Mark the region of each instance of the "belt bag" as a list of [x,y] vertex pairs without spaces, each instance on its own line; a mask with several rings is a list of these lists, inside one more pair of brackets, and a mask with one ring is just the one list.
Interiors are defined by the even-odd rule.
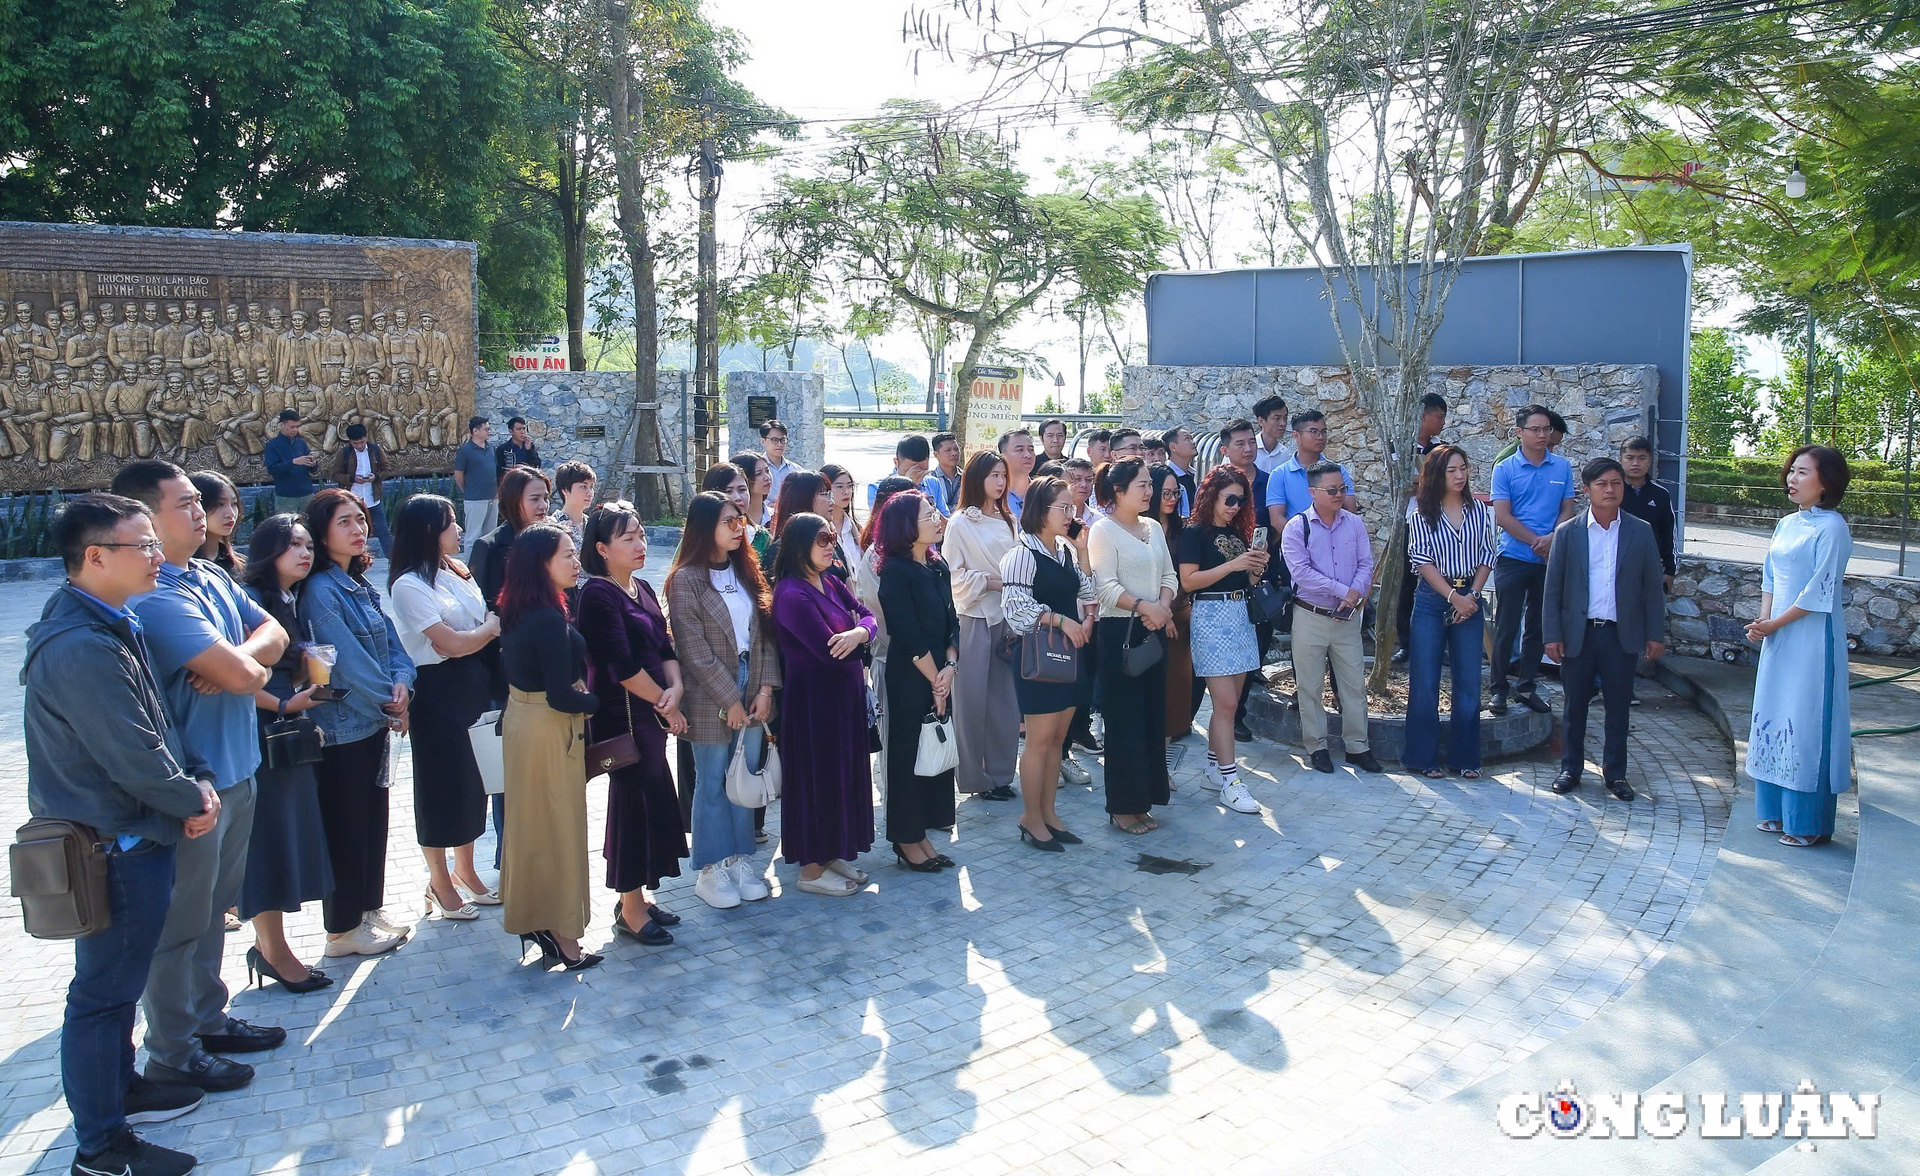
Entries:
[[1049,626],[1038,626],[1020,638],[1020,676],[1027,681],[1058,684],[1072,684],[1078,681],[1078,653],[1062,630]]
[[[1139,677],[1161,662],[1165,654],[1164,640],[1159,632],[1145,629],[1136,617],[1130,624],[1126,640],[1122,649],[1122,671],[1128,677]],[[1138,642],[1133,641],[1136,630],[1143,634]]]
[[749,764],[746,755],[747,729],[742,729],[726,772],[725,785],[728,800],[736,806],[755,809],[765,807],[780,797],[782,777],[779,755],[771,741],[767,739],[764,725],[760,725],[762,734],[763,760],[757,771]]
[[71,821],[41,818],[20,826],[10,850],[11,892],[21,903],[27,934],[40,939],[77,939],[94,934],[111,926],[106,846],[94,829]]
[[264,767],[271,769],[285,769],[320,763],[325,740],[323,732],[312,719],[303,714],[289,718],[283,717],[267,724],[262,730],[261,740]]
[[954,770],[958,762],[957,744],[950,717],[934,715],[931,711],[924,717],[919,736],[913,773],[918,777],[935,777]]

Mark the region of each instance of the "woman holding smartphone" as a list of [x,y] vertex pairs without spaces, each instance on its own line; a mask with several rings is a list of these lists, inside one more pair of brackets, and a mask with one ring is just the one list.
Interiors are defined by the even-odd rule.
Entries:
[[1204,785],[1220,793],[1222,805],[1238,813],[1258,813],[1259,806],[1239,779],[1233,725],[1244,677],[1259,667],[1258,639],[1247,611],[1247,597],[1266,569],[1269,553],[1253,546],[1255,510],[1246,476],[1228,464],[1209,472],[1199,488],[1189,524],[1176,539],[1175,556],[1180,582],[1192,601],[1189,635],[1193,673],[1204,681],[1212,702]]

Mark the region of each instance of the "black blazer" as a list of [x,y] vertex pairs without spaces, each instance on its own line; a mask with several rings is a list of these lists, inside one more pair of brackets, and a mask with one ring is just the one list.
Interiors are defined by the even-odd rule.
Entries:
[[[1615,598],[1618,621],[1614,628],[1623,651],[1638,657],[1648,641],[1665,641],[1665,600],[1662,581],[1663,569],[1652,528],[1644,521],[1622,510],[1619,517],[1620,534],[1616,568]],[[1591,510],[1582,510],[1556,528],[1548,560],[1542,612],[1545,643],[1564,643],[1567,658],[1579,655],[1583,649],[1589,613],[1589,548],[1587,531]]]
[[888,557],[882,566],[878,595],[889,637],[888,666],[909,666],[919,655],[930,654],[937,669],[946,666],[948,648],[958,648],[959,626],[952,595],[949,569],[939,558],[930,558],[924,566],[906,554]]
[[504,582],[506,559],[516,533],[508,523],[502,523],[494,531],[475,542],[469,568],[488,608],[497,609],[497,599]]

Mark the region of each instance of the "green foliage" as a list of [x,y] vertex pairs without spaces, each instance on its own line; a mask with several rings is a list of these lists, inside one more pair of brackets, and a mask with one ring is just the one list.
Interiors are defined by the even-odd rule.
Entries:
[[1696,332],[1691,343],[1688,418],[1688,453],[1692,456],[1731,455],[1741,445],[1751,445],[1757,438],[1761,422],[1756,380],[1744,370],[1745,350],[1721,327]]
[[[1820,351],[1816,356],[1812,420],[1813,441],[1841,450],[1852,461],[1860,459],[1895,460],[1904,454],[1911,421],[1920,410],[1920,395],[1916,393],[1906,369],[1883,349],[1845,347]],[[1761,438],[1762,448],[1767,453],[1784,454],[1801,444],[1806,425],[1806,355],[1803,348],[1786,353],[1783,377],[1767,384],[1774,417]]]
[[[1776,512],[1790,507],[1781,482],[1781,458],[1689,458],[1687,478],[1687,500],[1692,503],[1758,508]],[[1898,519],[1904,492],[1904,472],[1896,465],[1869,461],[1849,462],[1853,477],[1841,509],[1850,516]],[[1920,485],[1916,485],[1909,518],[1920,519]]]

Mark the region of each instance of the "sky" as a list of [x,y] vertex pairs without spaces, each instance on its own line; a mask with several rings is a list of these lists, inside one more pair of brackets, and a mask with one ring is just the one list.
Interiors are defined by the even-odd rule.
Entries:
[[[989,83],[988,75],[953,60],[902,41],[902,25],[912,0],[704,0],[711,20],[739,31],[752,58],[738,71],[739,80],[765,101],[803,119],[845,119],[869,116],[892,97],[930,100],[949,105],[978,98]],[[1019,129],[1020,159],[1031,175],[1047,174],[1062,158],[1096,156],[1138,145],[1139,140],[1069,111],[1059,127],[1033,123]],[[1030,321],[1010,332],[1006,341],[1014,347],[1042,354],[1069,377],[1068,400],[1072,401],[1075,357],[1070,328],[1061,322]],[[744,162],[729,166],[720,216],[736,218],[766,190],[778,165]],[[924,352],[910,331],[902,330],[875,343],[876,354],[917,373],[925,370]],[[1764,376],[1777,374],[1781,354],[1771,340],[1748,338],[1749,366]],[[1696,328],[1729,323],[1738,307],[1696,312]],[[1028,377],[1028,407],[1036,406],[1048,381]],[[1101,355],[1089,373],[1089,385],[1097,387],[1108,356]],[[821,141],[833,123],[808,127],[810,142]],[[1001,0],[1000,11],[1006,21],[1019,0]],[[924,8],[945,10],[939,0],[928,0]],[[959,362],[959,348],[949,351],[949,363]]]

